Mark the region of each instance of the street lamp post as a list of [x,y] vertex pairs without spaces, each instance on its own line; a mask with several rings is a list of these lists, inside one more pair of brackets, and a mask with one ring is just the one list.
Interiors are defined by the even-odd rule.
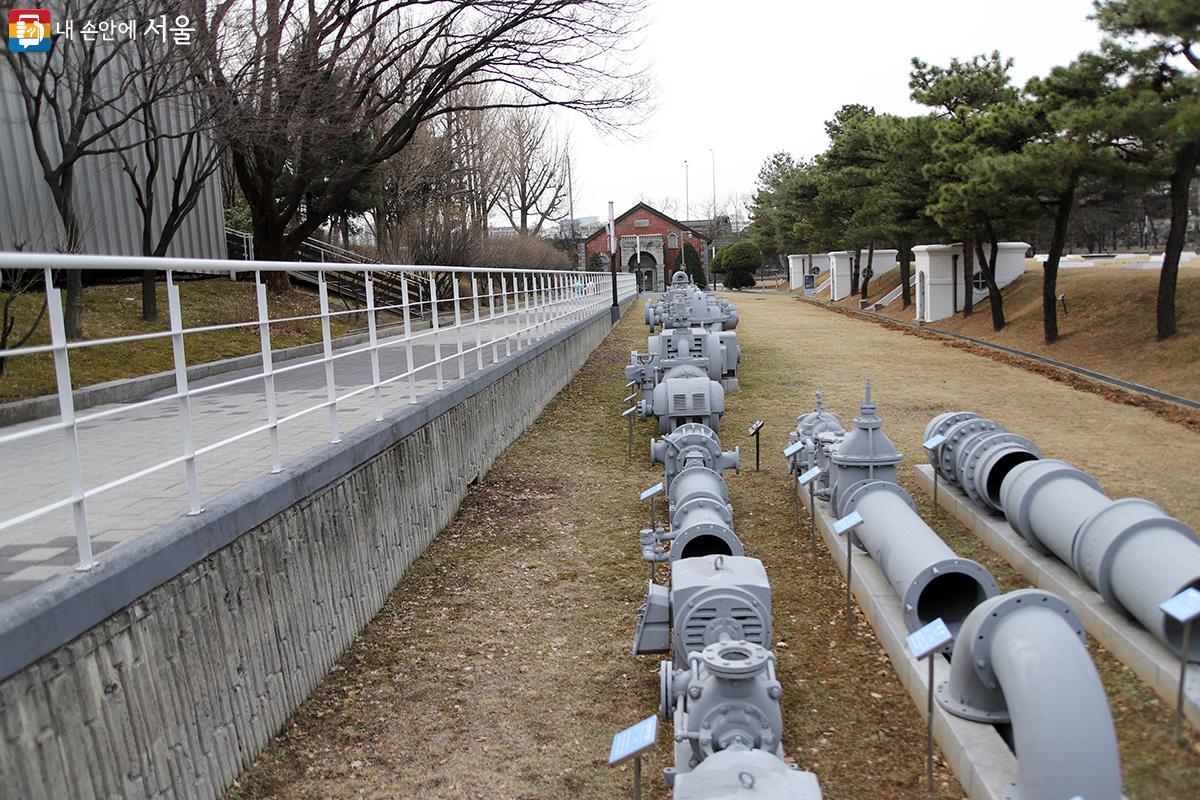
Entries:
[[619,308],[617,282],[616,247],[614,216],[614,202],[608,201],[608,238],[610,261],[612,298],[611,315],[612,323],[615,325],[619,319]]

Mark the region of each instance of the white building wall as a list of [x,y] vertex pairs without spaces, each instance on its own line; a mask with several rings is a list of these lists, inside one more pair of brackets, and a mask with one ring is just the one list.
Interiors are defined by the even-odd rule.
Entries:
[[831,300],[841,300],[850,294],[850,275],[853,253],[849,251],[836,251],[829,253],[831,278]]
[[1031,245],[1024,242],[999,242],[998,247],[998,252],[996,260],[995,271],[997,285],[1002,288],[1010,284],[1025,273],[1025,255]]
[[[955,312],[955,269],[963,252],[961,244],[945,245],[920,245],[913,248],[917,276],[916,297],[916,321],[932,322],[952,316]],[[960,305],[963,297],[963,287],[959,286],[957,290]]]
[[789,274],[789,290],[795,290],[803,287],[803,276],[805,272],[805,265],[806,257],[803,255],[787,255]]
[[[873,279],[881,276],[897,268],[898,264],[897,257],[899,251],[892,249],[878,249],[874,251],[872,259],[872,265]],[[865,269],[867,255],[865,250],[861,256],[863,266]]]

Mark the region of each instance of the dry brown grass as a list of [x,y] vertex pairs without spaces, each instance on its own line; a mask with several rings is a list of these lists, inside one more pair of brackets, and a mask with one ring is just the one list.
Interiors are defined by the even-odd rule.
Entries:
[[[1041,304],[1042,278],[1040,268],[1033,268],[1003,291],[1007,326],[1000,332],[992,330],[989,300],[978,303],[969,318],[958,316],[933,323],[933,327],[1024,350],[1193,399],[1200,399],[1200,261],[1194,260],[1180,271],[1177,293],[1178,334],[1166,341],[1158,342],[1155,333],[1155,307],[1159,272],[1106,267],[1060,270],[1056,288],[1066,296],[1067,314],[1059,316],[1061,338],[1051,346],[1044,343]],[[880,313],[912,323],[914,309],[902,310],[898,300]]]
[[[155,322],[142,321],[140,283],[87,287],[84,291],[84,339],[92,340],[170,330],[165,285],[157,284],[159,319]],[[171,338],[161,338],[72,350],[70,360],[74,388],[173,369]],[[254,284],[250,281],[234,282],[223,278],[180,282],[181,309],[185,328],[253,321],[258,320]],[[0,403],[54,393],[57,389],[51,353],[10,358],[4,375],[0,376]],[[187,363],[193,365],[260,352],[259,332],[256,325],[229,330],[192,334],[185,337]],[[269,300],[269,313],[274,320],[319,314],[319,301],[314,293],[298,288]],[[282,348],[321,341],[320,319],[306,319],[272,324],[272,347]],[[17,297],[18,328],[22,333],[36,316],[43,296],[39,293]],[[332,316],[331,333],[335,337],[366,327],[365,314]],[[48,322],[44,319],[25,346],[30,347],[49,342]],[[340,299],[330,298],[331,313],[347,309]],[[390,315],[380,314],[380,324],[394,321]]]
[[[611,770],[604,764],[611,734],[653,711],[657,704],[656,659],[629,656],[635,609],[643,597],[645,569],[635,543],[646,513],[636,493],[662,477],[644,458],[650,422],[639,426],[634,459],[626,461],[623,425],[617,417],[629,348],[644,347],[645,330],[636,307],[467,499],[456,518],[406,575],[381,612],[230,793],[230,797],[613,798],[627,793],[630,773]],[[1195,478],[1177,466],[1200,458],[1200,436],[1136,408],[1120,406],[1025,371],[777,295],[738,293],[743,391],[729,396],[722,437],[726,446],[743,445],[743,473],[729,479],[737,529],[749,553],[764,560],[772,582],[776,641],[784,687],[785,747],[790,758],[819,775],[827,799],[923,798],[923,724],[862,617],[849,634],[841,617],[844,586],[828,554],[807,552],[807,522],[795,517],[780,451],[797,413],[809,409],[816,388],[845,416],[853,416],[865,376],[873,378],[886,430],[910,458],[900,472],[925,517],[964,555],[985,560],[1007,589],[1023,585],[1018,577],[916,489],[912,471],[923,426],[932,415],[951,408],[975,409],[1033,437],[1048,452],[1093,471],[1111,493],[1147,495],[1193,525],[1200,523],[1200,499]],[[1097,658],[1118,721],[1128,796],[1134,800],[1200,796],[1200,753],[1177,749],[1169,740],[1170,711],[1102,651]],[[671,756],[665,734],[647,764],[649,797],[667,797],[657,774]],[[765,419],[763,470],[756,475],[743,431],[754,419]],[[936,798],[959,798],[962,789],[940,762]]]

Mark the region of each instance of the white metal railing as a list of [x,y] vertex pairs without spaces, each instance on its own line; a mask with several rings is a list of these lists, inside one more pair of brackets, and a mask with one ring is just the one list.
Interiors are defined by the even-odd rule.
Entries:
[[[609,273],[367,264],[351,266],[364,278],[365,306],[331,311],[325,272],[352,268],[344,263],[328,266],[298,263],[16,253],[0,253],[0,269],[39,269],[44,275],[51,342],[1,351],[0,357],[10,359],[44,353],[53,354],[60,419],[0,431],[0,463],[14,455],[4,451],[29,438],[59,433],[65,449],[66,496],[49,499],[40,506],[14,514],[0,496],[0,533],[69,506],[73,513],[79,570],[95,566],[87,507],[90,499],[172,467],[184,467],[188,515],[201,514],[203,505],[197,459],[246,438],[263,434],[269,447],[272,474],[282,471],[281,431],[293,421],[325,409],[328,414],[328,443],[341,442],[337,406],[359,395],[372,395],[374,421],[381,420],[388,409],[382,389],[394,385],[402,388],[399,404],[418,401],[417,377],[433,375],[437,392],[446,389],[446,369],[456,369],[458,379],[465,378],[467,358],[480,370],[612,305],[612,279]],[[155,270],[165,273],[169,322],[168,330],[94,340],[68,341],[55,274],[80,269],[132,271]],[[175,379],[175,392],[81,414],[75,411],[69,354],[75,350],[162,338],[171,340]],[[179,424],[176,452],[145,467],[90,486],[83,476],[78,435],[81,425],[116,425],[120,416],[161,404],[176,406]],[[254,272],[258,316],[246,321],[185,328],[176,272]],[[189,386],[185,337],[192,334],[237,329],[258,329],[261,370],[196,388]],[[193,426],[193,399],[236,386],[243,392],[260,384],[264,412],[261,422],[197,448]],[[272,319],[268,311],[268,290],[262,275],[271,272],[294,272],[298,268],[317,275],[319,313]],[[320,319],[322,350],[320,356],[292,360],[277,367],[271,340],[271,325]],[[318,365],[324,365],[324,399],[282,416],[275,396],[278,376]],[[367,344],[334,348],[330,319],[357,314],[367,316]],[[370,383],[339,394],[334,364],[364,354],[370,359]],[[401,302],[376,306],[373,275],[383,272],[401,287]],[[376,317],[384,311],[400,317],[401,334],[381,336]],[[379,355],[394,347],[405,351],[401,368],[386,375]],[[636,294],[635,275],[618,274],[617,291],[621,302]],[[432,358],[419,364],[413,349],[424,343],[432,346]],[[427,311],[429,326],[417,331],[413,318]],[[50,476],[29,475],[29,480],[45,486]]]

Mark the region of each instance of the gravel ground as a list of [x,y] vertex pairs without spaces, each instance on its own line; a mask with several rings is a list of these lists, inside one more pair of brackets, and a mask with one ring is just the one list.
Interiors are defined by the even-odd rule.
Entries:
[[[472,491],[456,518],[411,569],[374,620],[236,785],[228,797],[612,798],[627,793],[631,774],[605,766],[611,734],[657,708],[657,659],[628,654],[646,569],[636,553],[637,530],[647,517],[636,492],[662,478],[645,457],[652,421],[636,426],[634,459],[626,459],[624,427],[618,417],[628,350],[646,346],[640,307],[635,307],[566,388]],[[741,314],[742,392],[728,396],[722,436],[725,446],[742,445],[745,469],[729,479],[736,526],[749,554],[764,560],[773,585],[776,646],[784,689],[785,748],[789,758],[818,774],[827,799],[962,797],[962,789],[940,762],[933,796],[923,787],[924,725],[864,620],[847,632],[842,611],[844,586],[827,553],[809,554],[806,518],[796,518],[780,453],[797,414],[810,409],[815,388],[848,420],[854,414],[865,377],[872,377],[885,429],[908,458],[899,473],[926,519],[963,555],[985,561],[1006,589],[1025,585],[1019,577],[917,489],[913,475],[922,427],[935,413],[956,408],[977,410],[1032,438],[1048,453],[1092,471],[1111,494],[1148,496],[1193,526],[1200,525],[1200,493],[1192,470],[1200,453],[1200,435],[1161,417],[959,349],[826,311],[782,295],[747,293],[733,296]],[[1186,749],[1170,742],[1170,709],[1093,643],[1121,738],[1126,794],[1133,800],[1200,797],[1200,738],[1190,733]],[[657,775],[671,756],[665,735],[646,765],[648,797],[669,797]],[[763,471],[753,473],[753,445],[743,432],[755,419],[763,419]]]

